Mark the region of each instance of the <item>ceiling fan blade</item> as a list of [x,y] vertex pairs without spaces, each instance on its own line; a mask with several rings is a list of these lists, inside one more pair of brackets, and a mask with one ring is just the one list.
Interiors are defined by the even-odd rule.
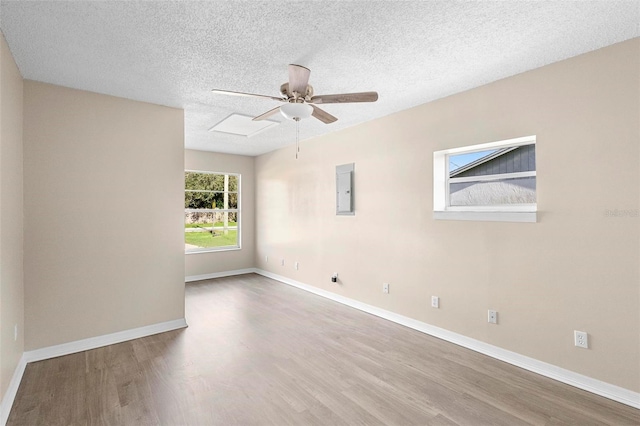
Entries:
[[265,98],[273,100],[285,102],[285,99],[278,97],[256,94],[241,92],[232,91],[216,89],[212,89],[212,92],[218,94],[230,95],[235,96],[258,97]]
[[378,97],[378,92],[362,92],[360,93],[347,93],[343,94],[321,95],[313,96],[309,102],[315,104],[343,103],[371,102],[377,101]]
[[260,115],[253,118],[252,121],[258,121],[263,120],[279,112],[280,107],[278,106]]
[[310,74],[310,70],[307,68],[299,65],[293,64],[288,65],[289,77],[289,90],[291,93],[296,92],[302,96],[302,97],[306,96],[308,82]]
[[314,105],[312,105],[313,109],[312,116],[318,119],[326,124],[329,124],[334,122],[338,120],[337,118],[323,110],[319,108]]

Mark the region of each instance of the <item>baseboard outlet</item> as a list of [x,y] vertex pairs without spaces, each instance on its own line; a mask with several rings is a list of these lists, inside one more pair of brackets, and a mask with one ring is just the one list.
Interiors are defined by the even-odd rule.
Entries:
[[48,359],[93,349],[122,342],[178,329],[188,327],[185,318],[159,323],[109,334],[66,343],[25,352],[23,357],[27,363]]
[[10,412],[12,406],[25,370],[27,362],[23,353],[15,369],[6,391],[2,399],[0,407],[0,425],[5,426],[9,416]]
[[245,269],[235,270],[212,273],[199,275],[187,276],[185,278],[185,282],[191,282],[204,280],[218,278],[247,274],[252,273],[257,273],[257,270],[254,268],[247,268]]
[[618,386],[614,385],[541,361],[453,332],[386,310],[370,305],[276,274],[260,269],[256,269],[255,273],[307,291],[357,309],[408,327],[483,354],[524,369],[578,388],[636,408],[640,409],[640,394]]

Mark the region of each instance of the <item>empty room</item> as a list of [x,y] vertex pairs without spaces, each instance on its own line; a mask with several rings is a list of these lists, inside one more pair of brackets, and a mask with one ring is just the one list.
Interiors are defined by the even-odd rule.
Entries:
[[640,425],[640,1],[12,1],[0,0],[0,425]]

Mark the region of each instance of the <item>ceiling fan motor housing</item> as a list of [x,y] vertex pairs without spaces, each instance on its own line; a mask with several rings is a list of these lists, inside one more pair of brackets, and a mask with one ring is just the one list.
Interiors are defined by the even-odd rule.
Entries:
[[[280,86],[280,93],[288,99],[294,98],[294,94],[290,92],[289,88],[289,84],[290,83],[286,82]],[[313,92],[313,88],[311,85],[307,85],[306,92],[302,97],[303,98],[308,101],[313,95],[314,91]]]

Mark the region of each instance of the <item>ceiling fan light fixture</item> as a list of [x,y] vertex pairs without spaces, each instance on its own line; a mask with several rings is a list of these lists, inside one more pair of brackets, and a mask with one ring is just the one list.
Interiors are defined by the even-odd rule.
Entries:
[[298,121],[302,119],[308,118],[312,115],[313,111],[313,107],[311,105],[304,103],[286,103],[280,107],[280,111],[283,116],[288,119]]

